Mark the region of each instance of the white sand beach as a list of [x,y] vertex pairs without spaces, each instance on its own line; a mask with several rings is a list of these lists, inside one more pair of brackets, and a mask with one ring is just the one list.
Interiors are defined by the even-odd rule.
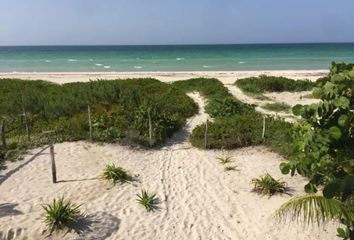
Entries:
[[[279,223],[274,217],[275,211],[284,203],[294,196],[302,195],[306,179],[298,176],[281,175],[278,164],[286,159],[262,146],[245,148],[229,151],[200,150],[191,146],[187,137],[194,127],[206,121],[208,116],[204,111],[205,100],[197,93],[188,94],[200,107],[199,114],[189,119],[186,126],[172,137],[162,148],[147,150],[112,144],[97,144],[84,141],[55,144],[58,184],[52,184],[51,179],[49,149],[37,154],[41,149],[35,149],[22,161],[8,164],[8,169],[0,173],[0,232],[4,235],[13,233],[20,239],[44,239],[41,204],[50,202],[55,197],[66,196],[78,204],[82,204],[82,209],[88,217],[80,232],[54,236],[48,239],[125,239],[169,239],[173,240],[210,239],[256,240],[263,239],[312,240],[316,239],[329,240],[334,238],[336,226],[330,224],[324,228],[310,227],[294,222]],[[24,73],[0,74],[0,78],[8,77],[28,79],[42,79],[60,83],[98,79],[153,77],[163,81],[181,80],[196,77],[217,77],[230,89],[231,93],[242,101],[257,104],[260,103],[245,95],[231,84],[238,78],[263,74],[314,80],[325,75],[328,71],[272,71],[262,72],[253,72],[127,73]],[[267,172],[276,177],[286,181],[290,190],[289,194],[275,195],[270,198],[252,192],[251,179]],[[107,163],[113,163],[130,171],[137,179],[134,183],[113,186],[97,178]],[[158,210],[148,213],[136,202],[136,194],[145,189],[156,193],[160,201]],[[313,99],[301,99],[301,94],[283,93],[268,95],[276,101],[285,102],[291,105],[314,101]],[[238,170],[226,172],[216,157],[227,154],[232,156],[232,166],[237,166]]]
[[86,81],[100,79],[116,79],[139,78],[155,78],[161,81],[167,82],[201,77],[216,78],[223,82],[225,84],[232,84],[237,79],[254,76],[258,76],[262,74],[276,76],[284,76],[295,79],[304,79],[315,80],[329,73],[328,70],[285,70],[279,71],[269,70],[267,71],[212,71],[172,72],[41,72],[14,72],[0,73],[0,78],[9,78],[32,79],[32,80],[37,79],[52,81],[60,84],[70,82]]

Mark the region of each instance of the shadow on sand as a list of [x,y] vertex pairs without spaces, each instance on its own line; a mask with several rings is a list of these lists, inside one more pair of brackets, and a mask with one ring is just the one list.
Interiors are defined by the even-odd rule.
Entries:
[[0,185],[10,177],[21,169],[27,165],[39,156],[42,155],[42,154],[45,150],[49,148],[49,146],[46,147],[42,149],[38,152],[35,154],[30,158],[23,163],[17,167],[15,169],[11,170],[4,175],[2,176],[0,176]]
[[2,217],[9,216],[13,216],[23,214],[22,212],[16,209],[15,209],[18,205],[19,204],[9,203],[3,203],[5,204],[0,204],[0,218]]
[[99,178],[95,177],[93,178],[86,178],[80,179],[64,180],[60,180],[56,182],[59,183],[74,182],[89,181],[97,180]]
[[120,222],[118,218],[108,213],[104,212],[98,212],[91,214],[82,216],[75,225],[72,226],[73,228],[71,232],[60,232],[54,233],[50,236],[55,239],[70,240],[104,240],[111,236],[115,232],[118,230]]

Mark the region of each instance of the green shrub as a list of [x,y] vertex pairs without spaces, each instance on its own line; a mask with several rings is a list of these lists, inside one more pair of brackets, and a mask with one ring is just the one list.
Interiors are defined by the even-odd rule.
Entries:
[[[324,84],[330,80],[331,79],[327,76],[319,78],[316,80],[316,86],[319,87],[323,86]],[[313,95],[312,93],[311,95]]]
[[291,110],[291,106],[285,103],[280,103],[276,102],[274,103],[267,103],[263,105],[262,104],[262,108],[266,109],[267,110],[278,112],[289,112]]
[[258,178],[255,178],[251,180],[251,182],[254,186],[253,192],[254,191],[262,194],[271,196],[276,193],[282,193],[286,192],[286,183],[282,181],[274,179],[270,174],[266,173]]
[[[215,149],[230,149],[248,146],[258,145],[264,142],[269,147],[285,156],[291,155],[292,139],[292,133],[293,125],[282,120],[266,117],[266,125],[265,140],[263,141],[262,136],[263,118],[261,114],[255,112],[254,107],[243,103],[234,98],[228,91],[226,87],[219,81],[215,79],[209,79],[200,78],[174,82],[173,86],[185,92],[198,91],[209,101],[206,107],[206,112],[214,118],[214,121],[209,122],[208,131],[208,148]],[[205,123],[194,128],[189,138],[193,146],[200,148],[204,148]]]
[[240,113],[251,111],[255,108],[250,105],[243,103],[235,98],[233,96],[223,84],[219,80],[211,78],[197,78],[181,81],[177,81],[173,83],[173,86],[183,91],[188,92],[197,91],[206,98],[208,99],[205,109],[208,114],[213,117],[230,117]]
[[75,205],[69,200],[64,199],[64,196],[58,199],[54,199],[52,203],[46,204],[42,206],[45,212],[44,219],[50,233],[50,235],[53,231],[65,229],[71,230],[75,226],[73,226],[78,220],[81,215],[80,209],[80,205]]
[[[345,62],[340,63],[332,62],[331,65],[330,72],[330,76],[335,76],[333,75],[339,74],[348,75],[348,73],[354,70],[354,63],[343,63]],[[354,79],[354,75],[351,75],[351,79]]]
[[84,140],[89,138],[89,132],[87,110],[88,105],[91,106],[94,140],[108,142],[120,142],[132,144],[139,144],[150,147],[148,116],[149,111],[151,115],[153,143],[154,147],[162,143],[185,124],[186,119],[197,113],[198,107],[183,91],[169,84],[160,82],[154,79],[130,79],[125,81],[117,80],[94,81],[83,83],[71,83],[60,85],[42,81],[30,81],[11,79],[0,79],[0,118],[6,120],[6,129],[14,129],[23,123],[23,108],[28,116],[31,133],[31,141],[25,141],[26,131],[23,127],[8,134],[6,138],[17,140],[21,139],[20,144],[25,145],[24,141],[29,148],[48,143],[49,139],[43,138],[42,133],[48,131],[56,131],[50,140],[52,142]]
[[[266,124],[265,139],[262,139],[263,123],[263,118],[261,114],[256,112],[246,112],[246,113],[229,118],[218,118],[213,122],[209,122],[208,127],[208,143],[207,148],[212,149],[231,149],[264,144],[282,155],[287,157],[292,154],[293,142],[293,132],[294,126],[290,123],[283,120],[270,117],[266,117]],[[205,124],[203,124],[196,127],[192,132],[189,138],[193,146],[200,148],[204,148]]]
[[[322,100],[318,103],[307,106],[298,105],[293,108],[293,113],[302,116],[302,122],[295,130],[294,155],[289,162],[280,163],[280,169],[283,174],[295,175],[296,173],[308,178],[308,182],[303,189],[307,192],[312,194],[295,198],[284,204],[278,212],[283,216],[289,214],[292,219],[301,219],[306,222],[315,222],[319,224],[335,220],[344,226],[337,229],[337,236],[343,239],[354,239],[354,163],[353,159],[354,151],[354,64],[338,64],[332,63],[330,74],[325,78],[318,81],[318,85],[313,91],[313,95]],[[323,193],[314,195],[318,190]]]
[[250,111],[254,109],[252,106],[245,104],[236,99],[232,97],[227,97],[223,99],[215,99],[209,103],[207,109],[206,107],[206,111],[210,114],[210,116],[214,118],[217,117],[230,117]]
[[294,139],[294,130],[297,128],[292,123],[286,122],[284,119],[268,117],[266,119],[266,123],[265,140],[264,144],[272,150],[287,158],[291,158],[294,153],[293,151]]
[[315,99],[315,98],[312,93],[310,93],[308,94],[303,95],[299,98],[303,99],[305,98],[308,99]]
[[124,183],[133,181],[133,177],[130,175],[128,171],[120,167],[117,167],[113,164],[109,164],[111,165],[106,165],[103,171],[102,176],[103,179],[110,181],[115,185],[118,182],[122,184]]
[[[259,113],[248,113],[241,115],[237,115],[232,118],[218,118],[213,122],[208,125],[208,141],[207,148],[214,149],[230,149],[255,145],[262,143],[262,119]],[[204,148],[205,123],[196,127],[192,132],[189,139],[194,147]]]
[[248,78],[240,79],[235,82],[235,85],[242,89],[246,94],[257,95],[261,95],[266,92],[281,92],[288,91],[292,92],[301,91],[311,90],[316,84],[308,80],[295,80],[283,77],[278,77],[262,75],[258,77],[252,77]]
[[144,190],[142,190],[140,194],[137,194],[137,202],[143,206],[148,212],[157,209],[158,199],[156,196],[156,194],[152,194]]
[[2,170],[6,169],[5,163],[6,149],[4,147],[0,146],[0,170]]

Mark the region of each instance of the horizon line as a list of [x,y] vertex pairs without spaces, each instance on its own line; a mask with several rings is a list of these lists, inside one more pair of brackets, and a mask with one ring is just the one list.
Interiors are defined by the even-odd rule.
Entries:
[[354,40],[353,42],[342,41],[344,42],[285,42],[263,43],[187,43],[177,44],[179,43],[171,44],[42,44],[24,45],[20,44],[10,45],[0,45],[0,47],[72,47],[85,46],[89,47],[102,46],[119,46],[123,47],[138,46],[211,46],[220,45],[218,46],[227,45],[282,45],[291,44],[295,45],[312,44],[354,44]]

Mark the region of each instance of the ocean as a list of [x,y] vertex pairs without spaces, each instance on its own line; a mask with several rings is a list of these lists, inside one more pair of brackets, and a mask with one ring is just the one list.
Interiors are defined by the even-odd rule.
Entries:
[[162,45],[140,46],[44,46],[0,47],[0,72],[86,72],[145,71],[232,71],[255,70],[305,70],[328,69],[332,61],[343,62],[354,62],[354,43],[324,43],[320,44],[250,44],[216,45]]

